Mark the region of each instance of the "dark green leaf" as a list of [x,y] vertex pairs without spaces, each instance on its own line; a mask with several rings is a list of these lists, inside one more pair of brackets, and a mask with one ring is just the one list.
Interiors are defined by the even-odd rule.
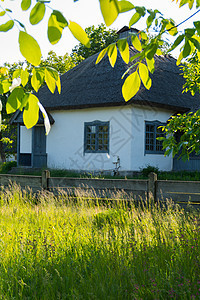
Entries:
[[6,110],[8,114],[15,112],[21,105],[22,100],[24,96],[24,91],[22,87],[18,87],[14,89],[8,98],[6,105]]
[[144,17],[146,12],[146,8],[144,7],[136,6],[135,8],[136,12],[137,12],[142,16]]
[[186,29],[185,30],[185,36],[189,38],[193,36],[195,33],[195,28],[188,28]]
[[187,40],[184,46],[183,51],[183,58],[185,58],[190,55],[191,50],[191,46],[189,41]]
[[153,58],[156,53],[158,46],[157,44],[153,43],[149,48],[146,53],[146,57],[150,60]]
[[198,35],[200,35],[200,21],[197,21],[193,23],[197,30]]
[[181,35],[177,37],[177,38],[170,49],[168,50],[170,51],[174,50],[183,40],[185,36],[184,34]]

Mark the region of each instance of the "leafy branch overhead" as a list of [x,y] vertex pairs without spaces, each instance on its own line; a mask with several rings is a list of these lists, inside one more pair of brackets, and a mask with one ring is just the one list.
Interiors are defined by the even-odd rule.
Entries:
[[[129,27],[134,26],[141,18],[146,18],[146,29],[138,34],[132,34],[131,39],[133,46],[138,52],[135,56],[130,58],[128,43],[126,39],[122,39],[115,43],[109,45],[101,51],[97,60],[97,64],[107,54],[111,66],[114,67],[117,59],[118,50],[123,60],[127,64],[131,63],[132,72],[127,71],[122,77],[126,76],[122,89],[125,102],[134,97],[138,91],[142,82],[145,88],[150,89],[152,82],[150,76],[154,71],[154,55],[162,55],[160,48],[163,42],[162,37],[167,33],[176,38],[169,52],[181,45],[180,55],[177,62],[179,65],[182,60],[191,56],[195,53],[200,57],[200,22],[194,22],[193,28],[185,29],[184,33],[178,34],[178,25],[171,19],[167,19],[157,10],[147,9],[142,6],[135,6],[134,1],[120,0],[99,0],[100,9],[106,25],[109,26],[115,21],[120,14],[128,12],[133,12],[129,22]],[[11,91],[7,104],[7,112],[13,112],[19,109],[24,111],[24,119],[25,125],[29,128],[37,123],[38,119],[38,106],[41,110],[41,106],[36,96],[26,90],[26,82],[30,82],[36,93],[45,81],[50,91],[54,93],[56,86],[60,94],[61,90],[60,80],[58,72],[52,68],[40,66],[42,56],[42,52],[38,43],[35,39],[26,29],[25,25],[14,17],[12,17],[13,13],[9,8],[5,8],[0,5],[0,19],[7,16],[6,22],[0,24],[0,32],[9,32],[15,25],[19,30],[19,48],[23,56],[33,67],[32,72],[25,69],[16,70],[15,76],[11,80],[8,75],[8,71],[5,67],[0,70],[0,93],[5,94]],[[37,0],[36,3],[30,0],[21,0],[21,9],[29,15],[29,21],[32,26],[39,26],[44,18],[48,18],[48,24],[47,33],[49,41],[52,45],[56,44],[61,40],[64,30],[69,30],[76,39],[87,47],[91,46],[90,41],[86,33],[79,24],[69,19],[61,12],[49,6],[56,1]],[[200,5],[200,0],[175,0],[180,7],[187,4],[190,10],[195,4],[198,9]],[[157,35],[148,42],[148,35],[149,28],[156,28]],[[42,108],[42,110],[45,119],[47,116]],[[73,1],[78,3],[78,0]],[[2,0],[1,2],[7,2]]]

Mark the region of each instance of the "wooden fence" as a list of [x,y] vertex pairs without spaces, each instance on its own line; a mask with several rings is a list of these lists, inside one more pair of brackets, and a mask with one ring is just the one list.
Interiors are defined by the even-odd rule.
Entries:
[[44,171],[41,176],[15,175],[4,175],[0,174],[0,186],[6,187],[13,183],[20,185],[23,189],[30,188],[34,192],[36,192],[43,189],[52,192],[57,193],[61,190],[63,190],[70,194],[79,191],[84,195],[84,193],[92,197],[105,198],[116,198],[121,192],[129,198],[140,199],[144,199],[147,197],[151,197],[155,200],[164,200],[172,198],[174,202],[183,203],[189,202],[200,204],[200,181],[186,181],[164,180],[157,180],[157,175],[153,173],[149,174],[149,180],[125,179],[100,179],[76,178],[50,177],[49,171]]

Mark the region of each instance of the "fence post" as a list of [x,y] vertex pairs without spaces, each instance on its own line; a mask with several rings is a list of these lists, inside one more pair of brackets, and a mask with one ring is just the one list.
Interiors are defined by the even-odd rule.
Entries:
[[50,178],[50,174],[49,170],[44,170],[42,173],[42,180],[41,181],[42,189],[48,190],[48,179]]
[[157,199],[156,192],[156,188],[157,174],[152,172],[150,174],[149,172],[148,179],[148,199],[151,199],[155,201],[157,200],[156,197]]

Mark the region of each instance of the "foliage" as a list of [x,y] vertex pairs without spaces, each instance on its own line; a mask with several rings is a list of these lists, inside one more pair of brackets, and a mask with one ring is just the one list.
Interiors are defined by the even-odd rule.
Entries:
[[200,109],[194,113],[191,112],[187,114],[179,114],[170,118],[166,126],[163,126],[163,130],[164,130],[167,136],[158,138],[158,139],[163,141],[163,148],[166,149],[165,155],[169,155],[172,153],[173,158],[177,154],[181,159],[185,160],[189,159],[190,155],[195,155],[193,154],[200,155],[200,142],[199,138],[200,134]]
[[199,93],[200,91],[200,64],[199,59],[197,55],[195,55],[189,59],[185,62],[181,68],[183,72],[183,76],[185,79],[185,83],[183,87],[184,88],[183,91],[187,93],[188,92],[189,92],[193,95],[195,95],[195,93]]
[[14,167],[17,167],[17,165],[16,161],[8,161],[10,162],[5,162],[0,165],[0,173],[3,174],[8,174],[10,170]]
[[140,170],[143,177],[144,176],[146,179],[151,172],[158,174],[159,172],[159,168],[154,166],[148,165],[148,166],[143,168]]
[[189,212],[185,211],[169,202],[164,206],[141,202],[141,206],[136,207],[133,202],[111,202],[107,205],[96,205],[88,199],[84,201],[81,197],[76,201],[70,201],[64,192],[55,197],[50,193],[46,194],[43,192],[34,196],[14,185],[11,189],[2,190],[0,200],[1,243],[0,272],[1,276],[0,295],[1,299],[100,299],[154,299],[156,294],[157,299],[192,299],[194,295],[199,299],[200,278],[199,271],[200,261],[199,254],[200,240],[199,229],[200,215],[198,210]]

